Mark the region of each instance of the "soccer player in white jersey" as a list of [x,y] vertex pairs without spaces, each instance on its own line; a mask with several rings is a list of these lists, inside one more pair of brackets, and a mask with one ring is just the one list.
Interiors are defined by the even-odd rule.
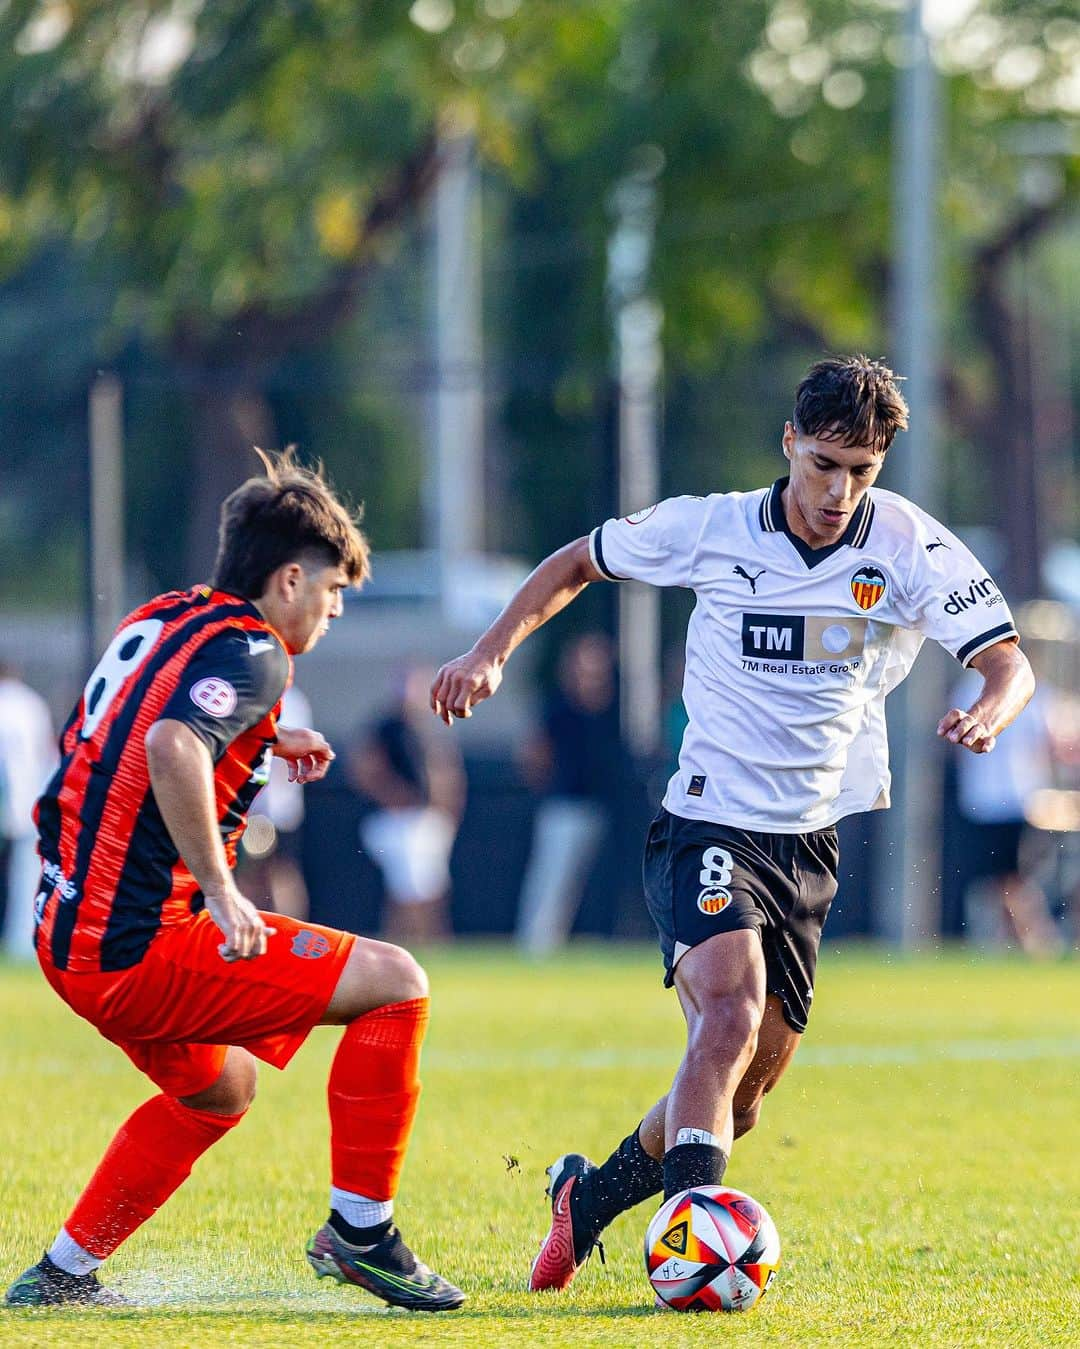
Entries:
[[697,601],[688,628],[683,696],[689,719],[677,767],[644,847],[646,901],[659,931],[668,987],[674,984],[687,1022],[687,1048],[670,1090],[600,1167],[572,1152],[548,1167],[553,1221],[529,1276],[532,1290],[566,1288],[611,1218],[650,1196],[722,1181],[733,1141],[755,1125],[764,1095],[775,1087],[796,1052],[809,1012],[821,929],[837,887],[837,821],[849,814],[889,805],[884,696],[906,676],[925,637],[931,637],[984,680],[972,707],[947,709],[936,733],[969,753],[986,754],[1031,696],[1035,684],[1007,605],[985,569],[953,533],[902,496],[873,487],[896,431],[907,426],[907,408],[889,368],[860,356],[821,361],[803,379],[781,441],[790,474],[764,490],[676,498],[606,523],[542,561],[470,651],[441,668],[432,689],[432,708],[448,725],[497,691],[506,659],[523,640],[596,580],[631,580],[693,589]]

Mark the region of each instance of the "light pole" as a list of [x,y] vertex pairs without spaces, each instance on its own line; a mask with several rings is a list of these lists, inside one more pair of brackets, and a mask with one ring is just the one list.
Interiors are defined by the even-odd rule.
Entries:
[[[938,484],[936,457],[938,390],[938,328],[936,315],[938,78],[932,61],[923,0],[911,0],[906,23],[907,60],[900,72],[896,98],[894,149],[894,266],[892,308],[893,345],[911,411],[909,432],[890,457],[889,478],[900,492],[934,514],[937,508]],[[900,947],[914,946],[937,930],[936,902],[941,882],[941,760],[934,727],[945,709],[942,664],[930,650],[888,700],[893,807],[883,818],[875,869],[874,929],[884,939]]]
[[88,668],[92,667],[107,645],[124,612],[124,542],[123,519],[124,495],[123,458],[122,387],[115,375],[99,374],[91,385],[89,396],[88,513],[88,587],[87,622]]
[[[654,503],[659,495],[658,439],[662,309],[648,293],[656,213],[656,180],[660,165],[658,152],[643,156],[644,166],[621,181],[612,196],[616,223],[608,246],[608,288],[615,334],[618,399],[618,497],[620,514],[625,515]],[[661,671],[660,594],[655,587],[631,584],[619,587],[618,636],[621,690],[621,726],[625,745],[644,760],[656,751],[660,737]]]
[[479,171],[474,137],[470,129],[448,124],[440,136],[438,177],[434,203],[434,344],[435,387],[432,412],[431,455],[425,484],[427,536],[437,553],[445,607],[453,607],[455,584],[466,559],[483,551],[485,540],[483,358],[481,302]]

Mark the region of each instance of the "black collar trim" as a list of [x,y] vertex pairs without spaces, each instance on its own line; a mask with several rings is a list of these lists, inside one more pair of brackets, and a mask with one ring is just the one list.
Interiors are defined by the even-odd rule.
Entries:
[[759,522],[764,532],[781,532],[785,534],[808,567],[812,567],[825,560],[844,545],[861,549],[866,545],[875,512],[875,506],[868,490],[863,496],[844,533],[837,542],[818,549],[813,548],[791,531],[784,512],[782,495],[790,480],[786,476],[777,480],[763,497],[759,511]]
[[765,532],[784,532],[786,528],[786,521],[784,515],[781,494],[788,481],[786,477],[776,481],[763,497],[760,514],[761,526]]
[[[851,542],[851,546],[860,549],[864,547],[868,537],[876,509],[875,505],[867,492],[864,496],[857,511],[855,516],[861,516],[861,522],[856,529],[855,534]],[[856,523],[853,518],[852,524]]]

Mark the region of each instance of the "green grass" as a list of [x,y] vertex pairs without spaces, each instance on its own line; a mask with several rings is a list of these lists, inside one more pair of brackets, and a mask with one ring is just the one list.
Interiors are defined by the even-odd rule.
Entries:
[[[259,1097],[245,1123],[202,1160],[185,1188],[110,1261],[109,1275],[141,1300],[137,1310],[0,1313],[0,1345],[186,1346],[251,1345],[552,1345],[1038,1345],[1080,1345],[1080,981],[1076,964],[1030,965],[954,954],[905,960],[849,949],[824,953],[814,1013],[800,1056],[764,1110],[760,1127],[737,1147],[727,1178],[770,1208],[785,1246],[780,1272],[762,1306],[745,1317],[677,1317],[653,1312],[639,1248],[651,1205],[618,1219],[607,1235],[608,1265],[593,1260],[566,1295],[532,1297],[522,1290],[529,1262],[546,1227],[543,1167],[570,1147],[603,1158],[668,1084],[682,1041],[675,997],[662,990],[653,953],[637,948],[578,949],[555,965],[528,967],[500,948],[461,948],[429,959],[435,1008],[425,1061],[425,1094],[397,1212],[408,1241],[470,1294],[464,1310],[434,1318],[387,1311],[366,1295],[315,1282],[302,1256],[303,1242],[324,1216],[327,1161],[324,1080],[337,1032],[318,1030],[285,1074],[263,1070]],[[35,970],[0,968],[0,1281],[5,1283],[41,1254],[121,1118],[150,1092],[125,1059],[57,1001]]]

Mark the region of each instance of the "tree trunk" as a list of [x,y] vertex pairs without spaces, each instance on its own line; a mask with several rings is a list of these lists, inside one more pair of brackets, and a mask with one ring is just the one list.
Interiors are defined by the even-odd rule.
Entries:
[[983,246],[976,254],[972,303],[977,330],[993,366],[996,398],[984,422],[984,437],[990,460],[990,472],[999,489],[994,498],[998,513],[997,524],[1006,543],[1007,556],[1002,575],[1010,595],[1016,600],[1036,597],[1040,591],[1040,561],[1044,546],[1041,479],[1042,465],[1036,441],[1032,380],[1031,326],[1026,320],[1024,303],[1011,304],[1008,291],[1011,269],[1062,214],[1063,200],[1029,207],[996,239]]

